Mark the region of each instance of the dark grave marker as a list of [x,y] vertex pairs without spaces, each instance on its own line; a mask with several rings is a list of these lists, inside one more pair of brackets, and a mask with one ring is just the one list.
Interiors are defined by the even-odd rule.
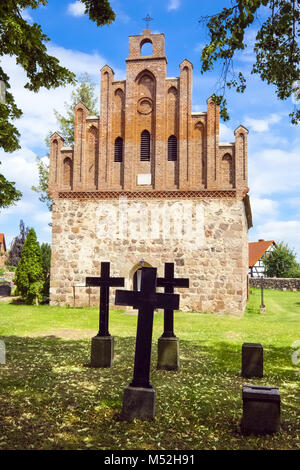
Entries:
[[259,343],[243,343],[242,348],[242,376],[247,378],[256,377],[263,377],[263,346]]
[[11,294],[11,286],[7,283],[5,284],[0,284],[0,296],[10,296]]
[[[176,370],[179,368],[179,340],[174,333],[174,310],[170,308],[166,308],[164,311],[164,331],[162,335],[158,340],[158,360],[157,369]],[[165,263],[164,274],[163,278],[157,278],[157,287],[164,287],[165,293],[174,294],[174,288],[177,287],[189,288],[189,278],[174,278],[174,263]]]
[[269,434],[277,432],[280,430],[280,394],[277,387],[245,385],[242,390],[243,408],[243,414],[241,422],[241,432],[246,435],[253,434],[257,435],[264,434]]
[[138,318],[136,342],[133,381],[124,389],[123,404],[121,418],[125,420],[131,420],[135,418],[146,419],[153,419],[155,415],[155,390],[150,382],[150,375],[151,353],[154,308],[163,308],[178,309],[179,305],[179,295],[173,294],[156,293],[156,268],[142,267],[141,291],[133,291],[117,290],[116,295],[115,304],[120,305],[133,306],[138,309]]
[[98,335],[92,338],[91,353],[91,361],[90,365],[93,367],[111,367],[113,360],[113,354],[114,338],[110,335],[108,327],[109,321],[109,291],[110,287],[124,287],[124,278],[116,277],[110,277],[110,262],[101,262],[101,277],[86,277],[86,286],[91,287],[100,287],[99,327]]

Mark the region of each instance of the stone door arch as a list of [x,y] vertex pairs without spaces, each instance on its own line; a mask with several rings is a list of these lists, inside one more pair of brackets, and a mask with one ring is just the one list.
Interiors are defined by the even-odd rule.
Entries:
[[[141,272],[141,262],[139,262],[135,265],[134,265],[129,274],[130,282],[130,288],[133,290],[139,290],[138,287],[140,286],[141,276],[140,278]],[[145,267],[152,267],[152,265],[145,261],[143,263],[144,268]]]

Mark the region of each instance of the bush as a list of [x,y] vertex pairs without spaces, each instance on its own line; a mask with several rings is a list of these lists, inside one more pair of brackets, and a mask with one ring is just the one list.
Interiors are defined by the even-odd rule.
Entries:
[[18,291],[25,303],[32,304],[34,301],[38,304],[42,299],[42,292],[44,284],[43,276],[42,257],[41,250],[36,238],[35,230],[30,228],[22,250],[21,257],[16,270],[16,284]]
[[44,282],[43,291],[42,293],[44,298],[43,303],[47,303],[48,300],[49,302],[50,281],[50,277],[51,255],[51,248],[49,244],[47,243],[42,243],[41,246],[42,262],[43,272]]
[[16,268],[16,267],[12,265],[8,265],[6,261],[5,263],[7,272],[8,271],[11,272],[15,272]]
[[296,255],[293,250],[289,248],[287,244],[280,242],[273,251],[268,253],[263,256],[263,261],[265,268],[265,273],[267,277],[289,278],[290,277],[299,277],[300,267],[296,260]]

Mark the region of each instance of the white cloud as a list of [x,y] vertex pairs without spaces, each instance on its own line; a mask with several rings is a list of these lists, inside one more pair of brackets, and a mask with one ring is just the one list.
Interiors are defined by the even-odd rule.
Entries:
[[273,218],[278,215],[279,204],[277,201],[270,199],[257,197],[250,194],[252,214],[255,219],[268,219]]
[[47,211],[38,211],[34,213],[33,219],[40,225],[44,225],[44,229],[45,228],[49,226],[48,224],[51,222],[52,218],[52,215],[50,211],[49,210]]
[[67,10],[68,13],[72,16],[79,17],[84,15],[85,9],[85,5],[79,1],[75,1],[75,2],[69,4]]
[[246,48],[238,53],[236,57],[236,59],[241,61],[242,62],[250,63],[254,64],[256,57],[253,49],[254,47],[257,33],[257,29],[249,29],[245,31],[244,41],[246,45]]
[[100,69],[106,64],[106,60],[102,57],[96,52],[91,53],[93,54],[88,54],[77,50],[67,49],[52,43],[48,47],[48,53],[58,58],[62,66],[66,67],[77,75],[85,72],[93,76],[97,76],[99,81],[100,75]]
[[14,215],[16,215],[20,217],[20,219],[30,215],[34,212],[35,208],[35,204],[29,200],[24,200],[22,199],[15,204],[16,205],[11,206],[8,208],[1,210],[1,223],[3,223],[3,220],[9,216]]
[[36,185],[38,181],[38,174],[37,165],[35,160],[36,156],[34,152],[27,148],[23,148],[17,151],[12,154],[6,154],[0,150],[1,172],[9,181],[13,181],[16,183],[16,187],[22,191],[27,188],[31,188],[32,185]]
[[20,11],[20,13],[23,19],[29,23],[32,23],[33,21],[33,19],[29,13],[28,10],[24,9]]
[[251,190],[256,196],[283,193],[299,192],[300,170],[299,150],[296,146],[294,149],[292,144],[290,149],[286,151],[274,148],[267,149],[260,151],[253,152],[249,157],[249,186]]
[[300,220],[290,220],[288,221],[272,220],[258,226],[256,230],[257,239],[274,240],[277,242],[283,241],[288,244],[290,248],[295,250],[298,260],[300,259],[300,240],[299,236],[300,228]]
[[[62,65],[70,70],[77,75],[88,73],[96,83],[100,83],[100,71],[103,66],[110,63],[106,59],[95,51],[90,54],[76,50],[68,49],[59,46],[52,43],[48,46],[48,50],[49,54],[53,55],[58,58],[61,64]],[[115,80],[120,80],[125,78],[125,71],[120,69],[114,69],[115,75]]]
[[179,0],[169,0],[168,6],[167,7],[168,11],[176,10],[180,7],[181,1]]
[[265,132],[269,130],[270,125],[278,123],[281,119],[281,116],[277,114],[273,113],[264,119],[255,119],[248,117],[247,116],[244,120],[244,125],[248,128],[258,133],[263,132]]
[[220,122],[219,126],[220,136],[220,143],[223,142],[234,142],[235,140],[235,138],[233,130],[226,125],[221,122]]

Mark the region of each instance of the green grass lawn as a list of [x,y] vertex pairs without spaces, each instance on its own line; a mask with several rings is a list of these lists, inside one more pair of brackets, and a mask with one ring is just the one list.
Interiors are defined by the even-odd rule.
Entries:
[[[300,292],[265,291],[266,315],[259,314],[260,291],[253,288],[245,315],[241,318],[233,316],[175,312],[175,333],[180,339],[180,370],[176,372],[156,370],[157,354],[157,341],[163,330],[163,314],[159,312],[154,317],[151,376],[151,382],[156,390],[156,418],[151,422],[135,420],[130,423],[118,420],[122,405],[123,388],[132,380],[137,317],[116,309],[110,312],[110,332],[115,338],[115,361],[112,369],[94,369],[87,367],[90,357],[90,340],[98,328],[98,308],[69,308],[0,304],[0,338],[6,342],[7,364],[0,366],[0,449],[207,449],[300,449],[299,395],[300,364],[292,363],[292,344],[300,338]],[[281,431],[274,435],[245,437],[240,434],[239,423],[242,413],[242,384],[278,385],[281,396]],[[240,376],[241,364],[241,347],[243,342],[261,342],[264,348],[264,379],[245,379]]]

